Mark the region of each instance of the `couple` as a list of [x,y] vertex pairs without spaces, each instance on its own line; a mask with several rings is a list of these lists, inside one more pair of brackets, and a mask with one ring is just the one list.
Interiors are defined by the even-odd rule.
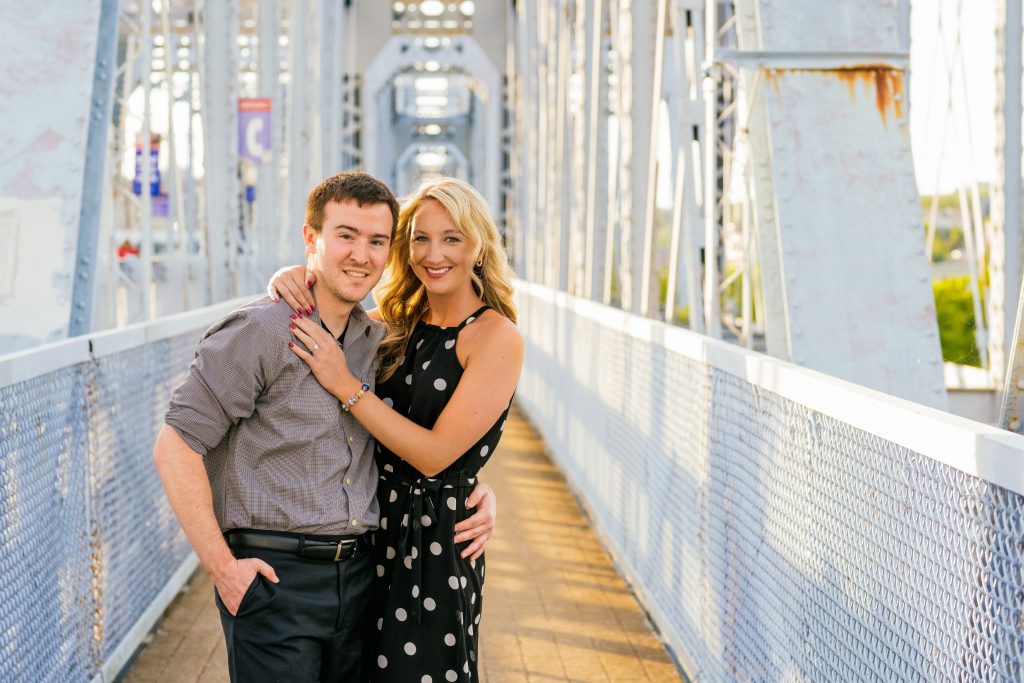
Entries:
[[[484,572],[483,547],[493,528],[494,494],[475,477],[499,441],[522,364],[523,341],[514,323],[510,268],[484,201],[469,185],[448,177],[423,184],[401,212],[388,186],[363,172],[329,177],[309,195],[303,234],[311,267],[280,270],[270,285],[285,298],[264,297],[233,312],[206,331],[184,382],[175,391],[153,454],[172,509],[215,585],[233,681],[475,681]],[[376,310],[366,313],[359,305],[386,270]]]

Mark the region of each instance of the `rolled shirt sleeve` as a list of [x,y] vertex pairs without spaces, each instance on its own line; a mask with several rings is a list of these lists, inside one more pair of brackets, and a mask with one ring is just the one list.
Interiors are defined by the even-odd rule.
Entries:
[[253,414],[258,397],[281,369],[273,367],[275,355],[262,352],[267,342],[265,330],[243,310],[234,312],[208,330],[200,342],[185,379],[172,395],[164,422],[176,431],[191,449],[204,456],[222,441],[232,426]]

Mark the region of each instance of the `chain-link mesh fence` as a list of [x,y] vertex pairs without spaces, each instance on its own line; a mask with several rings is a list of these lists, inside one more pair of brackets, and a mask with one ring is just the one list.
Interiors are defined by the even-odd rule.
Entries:
[[630,334],[625,314],[581,315],[531,286],[520,293],[521,321],[527,340],[527,360],[518,396],[556,458],[585,500],[599,528],[689,674],[695,681],[1019,681],[1024,673],[1024,496],[815,410],[710,364],[669,349],[655,335]]
[[0,577],[0,680],[83,681],[95,678],[146,611],[190,557],[190,548],[167,504],[151,456],[155,435],[162,424],[170,391],[183,376],[204,327],[226,311],[220,307],[198,317],[189,331],[57,369],[0,389]]

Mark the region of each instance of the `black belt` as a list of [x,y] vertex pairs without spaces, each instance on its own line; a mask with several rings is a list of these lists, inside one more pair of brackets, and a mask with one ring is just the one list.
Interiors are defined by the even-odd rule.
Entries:
[[255,550],[268,550],[292,553],[307,559],[334,561],[343,561],[355,557],[367,548],[368,542],[364,535],[339,537],[330,540],[320,537],[297,534],[244,529],[227,531],[224,535],[229,547],[233,548]]

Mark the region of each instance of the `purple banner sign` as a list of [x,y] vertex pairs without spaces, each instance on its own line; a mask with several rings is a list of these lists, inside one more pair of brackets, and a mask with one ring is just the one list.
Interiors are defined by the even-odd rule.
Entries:
[[239,156],[260,165],[269,159],[269,155],[271,148],[271,100],[267,98],[240,98],[238,102],[239,122]]

